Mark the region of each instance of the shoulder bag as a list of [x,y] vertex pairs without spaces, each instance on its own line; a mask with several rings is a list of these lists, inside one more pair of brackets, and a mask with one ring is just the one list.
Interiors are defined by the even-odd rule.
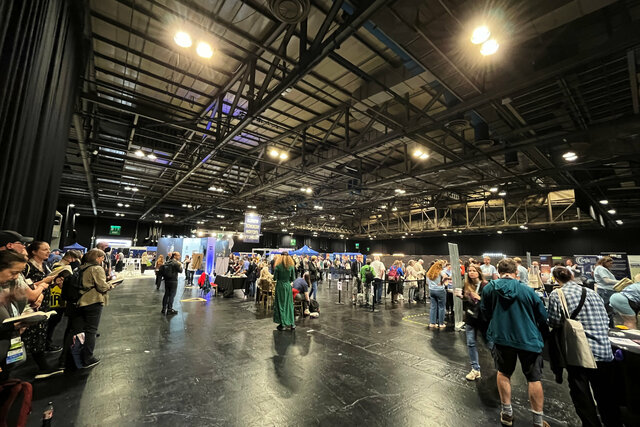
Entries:
[[572,366],[576,366],[591,369],[596,369],[597,367],[593,354],[590,347],[582,323],[575,319],[583,306],[586,298],[586,289],[582,287],[582,293],[580,301],[575,310],[569,315],[567,303],[562,289],[556,289],[562,306],[562,315],[564,319],[561,335],[562,335],[562,351],[567,365]]

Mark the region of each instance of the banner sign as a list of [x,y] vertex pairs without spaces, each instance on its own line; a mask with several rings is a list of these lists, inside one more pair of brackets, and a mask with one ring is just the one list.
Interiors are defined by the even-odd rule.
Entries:
[[619,280],[626,277],[631,279],[630,275],[631,276],[628,257],[626,253],[604,253],[603,251],[602,256],[610,256],[613,260],[613,264],[610,270],[613,274],[615,278]]
[[261,224],[261,216],[257,214],[253,213],[245,213],[244,230],[244,242],[253,243],[259,243],[260,232]]
[[631,277],[629,278],[635,282],[635,276],[639,274],[640,274],[640,256],[636,255],[628,255],[631,273]]
[[574,255],[574,259],[576,264],[584,277],[588,279],[593,279],[593,271],[600,256],[592,255]]

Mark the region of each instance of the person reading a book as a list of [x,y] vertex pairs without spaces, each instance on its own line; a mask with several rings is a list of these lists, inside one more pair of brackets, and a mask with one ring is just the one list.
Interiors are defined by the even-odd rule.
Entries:
[[80,271],[83,289],[82,295],[77,303],[77,309],[74,314],[73,323],[74,334],[85,332],[85,340],[82,351],[82,359],[85,368],[92,367],[99,363],[99,359],[94,357],[94,352],[97,332],[103,307],[108,304],[108,291],[112,289],[113,285],[107,282],[105,271],[102,266],[106,256],[105,252],[95,248],[88,251],[85,255],[85,263],[80,267]]
[[[27,262],[26,256],[11,250],[0,251],[0,382],[4,381],[8,378],[10,370],[17,361],[24,359],[24,353],[21,344],[17,345],[17,342],[11,343],[12,339],[18,338],[25,328],[20,323],[2,324],[4,320],[21,314],[27,305],[27,299],[25,291],[20,289],[20,285],[17,280],[25,266]],[[8,353],[12,350],[12,357],[8,359]]]

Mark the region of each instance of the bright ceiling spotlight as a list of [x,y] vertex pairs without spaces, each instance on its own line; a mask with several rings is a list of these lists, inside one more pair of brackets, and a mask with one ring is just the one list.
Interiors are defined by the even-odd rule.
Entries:
[[331,220],[335,220],[336,219],[335,216],[331,216],[330,218]]
[[119,207],[123,207],[123,203],[117,203],[118,208]]
[[447,233],[444,233],[441,235],[446,237],[447,235]]
[[499,44],[496,40],[492,39],[487,41],[481,46],[480,52],[483,56],[487,56],[495,54],[498,50],[499,48]]
[[419,158],[422,160],[424,160],[428,158],[429,156],[429,154],[425,153],[423,153]]
[[213,53],[213,51],[211,47],[208,43],[204,42],[199,42],[196,48],[196,52],[199,56],[207,59],[212,57]]
[[136,150],[134,154],[138,157],[144,157],[145,155],[143,151],[139,149],[140,150]]
[[182,204],[182,207],[187,207],[187,204]]
[[507,192],[503,190],[499,192],[498,195],[501,196],[506,196],[507,193],[505,193]]
[[218,192],[222,192],[225,191],[221,188],[217,188],[216,191]]
[[128,208],[131,206],[129,204],[125,204],[124,207]]
[[288,230],[285,228],[284,227],[281,231],[284,233],[286,233]]
[[192,40],[189,34],[183,31],[178,31],[174,36],[174,42],[179,46],[184,48],[188,48],[192,46]]
[[607,205],[609,203],[607,199],[603,199],[598,202],[603,205]]
[[276,158],[278,157],[280,153],[275,149],[271,149],[269,153],[270,156],[274,158]]
[[577,231],[578,229],[578,227],[577,226],[573,226],[572,229],[572,230]]
[[282,160],[286,160],[288,158],[288,154],[284,152],[283,152],[279,154],[279,158]]
[[398,208],[394,206],[392,209],[393,213],[394,212],[398,210]]
[[415,149],[417,150],[414,150],[413,155],[414,157],[418,157],[422,156],[423,152],[419,149]]
[[400,188],[394,190],[394,191],[399,194],[405,194],[406,192],[406,190],[402,189],[398,189]]
[[571,162],[577,160],[578,157],[577,156],[575,152],[570,151],[565,153],[564,153],[562,157],[567,161]]
[[498,229],[497,234],[503,234],[503,233],[500,229],[499,231]]
[[307,187],[305,191],[306,191],[307,194],[311,194],[313,190],[311,189],[313,188]]
[[185,207],[190,208],[192,208],[192,206],[193,205],[189,204]]
[[207,189],[210,191],[216,191],[216,187],[215,186],[211,186]]
[[137,192],[140,190],[138,188],[134,187],[130,189],[132,190],[130,191]]
[[612,215],[615,215],[616,214],[616,210],[614,209],[609,209],[607,212]]
[[483,26],[476,27],[473,32],[470,39],[471,43],[478,45],[487,41],[491,35],[489,28],[485,25],[481,25]]
[[148,158],[152,160],[158,159],[157,158],[157,156],[155,154],[151,153],[147,155]]
[[492,187],[488,190],[493,193],[494,193],[498,192],[498,188],[496,187]]
[[623,223],[623,221],[619,219],[617,221],[616,219],[616,223],[619,225],[622,225]]

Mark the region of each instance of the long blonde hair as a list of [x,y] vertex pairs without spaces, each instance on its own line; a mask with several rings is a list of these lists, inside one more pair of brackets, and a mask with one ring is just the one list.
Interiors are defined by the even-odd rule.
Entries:
[[277,256],[274,264],[274,268],[278,266],[279,264],[283,264],[286,269],[293,268],[295,264],[293,258],[286,253],[282,254]]
[[436,261],[429,269],[427,273],[427,277],[431,280],[434,280],[439,277],[444,265],[444,261]]

